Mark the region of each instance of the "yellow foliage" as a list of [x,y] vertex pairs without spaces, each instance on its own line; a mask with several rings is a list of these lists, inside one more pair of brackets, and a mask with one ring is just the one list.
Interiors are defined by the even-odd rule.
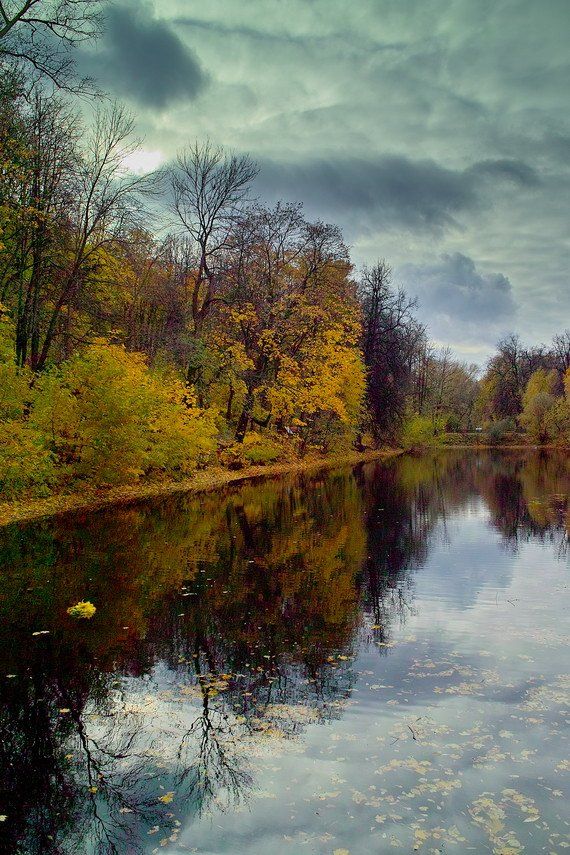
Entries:
[[193,397],[179,381],[166,375],[156,377],[148,370],[143,354],[129,353],[122,347],[100,340],[39,380],[37,397],[30,422],[49,438],[62,465],[68,467],[70,474],[89,478],[96,483],[120,483],[137,477],[153,469],[167,469],[188,472],[215,448],[213,418],[197,407]]
[[75,618],[82,619],[91,619],[96,612],[96,608],[90,601],[81,601],[67,609],[67,614]]
[[29,490],[34,493],[42,493],[56,481],[57,475],[52,454],[43,435],[31,426],[18,420],[0,421],[0,490],[5,498]]
[[523,410],[520,416],[520,423],[525,429],[530,439],[535,442],[544,443],[555,440],[562,429],[559,423],[560,414],[555,391],[558,378],[556,371],[539,368],[529,378],[523,397]]

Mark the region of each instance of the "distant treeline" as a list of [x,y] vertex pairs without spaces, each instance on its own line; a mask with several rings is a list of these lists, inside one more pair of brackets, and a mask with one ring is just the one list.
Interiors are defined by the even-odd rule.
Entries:
[[521,431],[531,442],[541,444],[570,444],[570,329],[556,336],[550,346],[525,347],[517,335],[511,335],[499,342],[496,353],[489,361],[485,374],[480,382],[477,407],[480,418],[487,427],[491,437],[497,441],[508,432]]

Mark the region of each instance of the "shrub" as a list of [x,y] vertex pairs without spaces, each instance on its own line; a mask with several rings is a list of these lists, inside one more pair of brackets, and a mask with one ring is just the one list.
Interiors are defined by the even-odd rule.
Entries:
[[249,463],[259,465],[264,465],[273,462],[279,458],[281,454],[281,448],[270,439],[255,432],[251,432],[245,436],[242,446],[242,451],[244,456]]
[[4,499],[25,491],[29,491],[37,495],[46,495],[56,479],[56,475],[53,458],[42,435],[35,429],[24,423],[15,420],[0,422],[0,488]]
[[233,443],[224,448],[219,455],[219,459],[224,467],[234,470],[239,470],[249,464],[258,465],[265,465],[275,461],[282,455],[282,448],[270,439],[256,432],[251,432],[245,435],[243,443]]
[[[450,445],[452,446],[465,444],[466,438],[464,434],[460,432],[449,432],[449,431],[442,434],[438,437],[438,442],[443,445]],[[470,437],[469,440],[470,443],[474,440]],[[475,434],[475,440],[477,440],[477,436]]]
[[438,434],[442,429],[441,418],[434,422],[433,417],[414,414],[405,419],[401,435],[401,443],[404,448],[409,449],[430,445],[439,444]]
[[163,373],[156,377],[153,376],[149,384],[149,393],[152,398],[152,415],[148,427],[148,455],[147,468],[177,471],[187,474],[206,462],[215,450],[217,430],[215,422],[216,413],[212,411],[206,411],[198,407],[195,395],[176,378]]
[[222,466],[231,470],[239,470],[244,468],[247,463],[243,450],[242,444],[236,443],[232,443],[221,450],[219,454],[219,461]]
[[486,437],[489,444],[494,445],[504,443],[512,438],[512,434],[515,428],[515,425],[512,419],[503,419],[489,423],[486,432]]
[[127,482],[153,469],[191,471],[215,446],[215,429],[211,418],[196,406],[191,392],[187,391],[179,381],[164,375],[153,377],[142,354],[126,352],[124,348],[104,342],[92,345],[40,379],[31,421],[49,440],[60,463],[76,476],[99,484]]
[[558,378],[556,371],[539,368],[529,378],[523,397],[523,409],[520,415],[519,420],[531,440],[543,444],[553,440],[557,432],[555,409],[557,402],[555,392]]

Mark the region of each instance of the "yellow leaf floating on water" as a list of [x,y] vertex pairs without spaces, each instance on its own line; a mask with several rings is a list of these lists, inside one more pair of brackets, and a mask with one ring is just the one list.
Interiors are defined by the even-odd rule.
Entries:
[[350,854],[349,850],[345,849],[335,849],[333,853],[333,855],[350,855]]
[[75,618],[82,619],[91,619],[96,612],[96,608],[90,601],[81,601],[67,609],[67,614]]
[[158,801],[164,804],[168,804],[172,802],[174,798],[175,793],[173,791],[169,791],[164,795],[158,798]]
[[92,794],[93,794],[97,793],[98,789],[96,786],[90,786],[88,789],[88,791]]

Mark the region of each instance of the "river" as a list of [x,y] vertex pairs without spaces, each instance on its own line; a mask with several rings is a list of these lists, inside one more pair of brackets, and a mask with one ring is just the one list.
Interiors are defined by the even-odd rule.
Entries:
[[[369,855],[373,853],[563,853],[570,846],[568,728],[570,705],[568,594],[570,461],[561,454],[450,451],[258,482],[198,496],[170,497],[88,515],[73,515],[0,529],[0,739],[0,852],[41,855],[183,853],[206,855]],[[66,609],[85,599],[97,608],[91,620],[71,617]]]

